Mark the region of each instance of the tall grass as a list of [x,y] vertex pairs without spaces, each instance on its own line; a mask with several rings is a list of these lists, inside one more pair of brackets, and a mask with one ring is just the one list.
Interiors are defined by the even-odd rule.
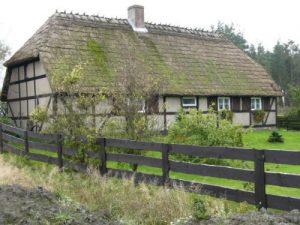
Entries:
[[[159,187],[142,183],[136,186],[133,179],[125,179],[109,178],[104,176],[100,176],[96,170],[90,169],[87,174],[58,170],[57,167],[33,161],[27,160],[18,156],[8,154],[0,155],[0,184],[11,184],[16,183],[28,187],[35,187],[40,186],[50,191],[57,193],[63,198],[70,198],[74,201],[83,205],[89,209],[103,213],[114,221],[117,220],[127,225],[143,225],[184,224],[180,222],[192,217],[203,218],[211,216],[225,217],[236,212],[244,212],[254,208],[244,203],[233,203],[223,199],[217,199],[185,192],[179,187],[175,190],[171,190],[163,187]],[[175,224],[174,221],[180,221]]]
[[70,198],[84,205],[90,209],[103,212],[108,216],[118,220],[126,224],[168,224],[178,218],[187,217],[193,215],[193,199],[191,195],[182,191],[176,190],[170,190],[162,187],[158,187],[144,184],[136,185],[132,179],[125,179],[109,178],[101,176],[93,169],[89,170],[88,174],[77,173],[69,171],[61,172],[55,167],[50,167],[42,164],[38,166],[32,162],[24,160],[19,157],[5,155],[4,157],[0,157],[0,184],[7,184],[17,183],[24,186],[31,187],[41,186],[64,197]]

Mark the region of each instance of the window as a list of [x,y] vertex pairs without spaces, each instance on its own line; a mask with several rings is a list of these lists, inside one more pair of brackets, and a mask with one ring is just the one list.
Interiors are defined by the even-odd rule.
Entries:
[[219,97],[218,100],[218,111],[225,110],[225,109],[230,110],[230,98],[228,97]]
[[197,106],[196,97],[182,97],[182,107],[195,107]]
[[262,102],[260,97],[252,97],[251,100],[251,110],[261,110],[262,108]]
[[144,99],[133,98],[129,98],[131,99],[128,99],[128,104],[127,102],[129,109],[129,111],[133,112],[144,113],[145,111],[145,103]]

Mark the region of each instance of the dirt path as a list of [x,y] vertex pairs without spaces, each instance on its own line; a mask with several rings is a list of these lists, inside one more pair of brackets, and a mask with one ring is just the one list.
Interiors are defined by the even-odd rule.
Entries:
[[63,200],[56,195],[47,191],[42,188],[30,189],[15,185],[4,185],[0,187],[0,224],[3,225],[11,224],[16,225],[61,225],[98,225],[117,224],[108,222],[104,215],[98,214],[94,215],[87,210],[71,201],[65,199]]

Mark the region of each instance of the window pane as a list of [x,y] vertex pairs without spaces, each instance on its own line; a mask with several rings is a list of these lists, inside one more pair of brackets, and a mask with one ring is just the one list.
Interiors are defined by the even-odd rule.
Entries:
[[182,98],[182,105],[185,106],[196,106],[196,98],[194,97],[187,97],[189,98],[185,97],[187,98]]

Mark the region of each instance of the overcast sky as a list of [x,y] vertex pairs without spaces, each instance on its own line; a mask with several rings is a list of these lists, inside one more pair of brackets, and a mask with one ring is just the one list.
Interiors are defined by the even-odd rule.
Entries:
[[83,1],[69,0],[50,0],[46,1],[38,0],[6,0],[1,2],[0,11],[0,39],[6,42],[11,48],[13,52],[20,48],[24,43],[46,20],[50,16],[57,10],[71,12],[69,11],[91,14],[97,14],[109,17],[127,18],[127,7],[133,4],[142,4],[145,8],[145,20],[160,23],[164,23],[194,28],[196,27],[209,29],[211,25],[221,21],[225,23],[233,23],[244,33],[245,37],[249,42],[254,44],[261,43],[268,48],[271,49],[278,40],[284,42],[290,39],[300,43],[300,0],[197,0],[187,0],[183,1],[175,0],[87,0]]

